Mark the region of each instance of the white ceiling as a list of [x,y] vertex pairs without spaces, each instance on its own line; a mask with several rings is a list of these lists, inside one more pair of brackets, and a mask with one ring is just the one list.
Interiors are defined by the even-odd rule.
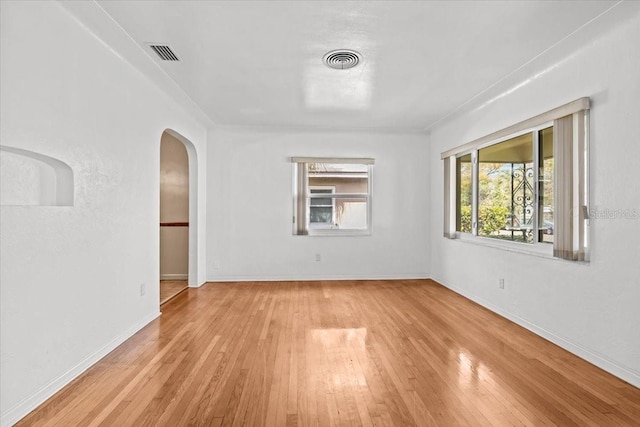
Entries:
[[[98,0],[99,4],[162,68],[216,124],[234,126],[304,127],[336,129],[425,129],[504,77],[549,48],[612,6],[612,1],[533,1],[529,2],[431,1],[348,2],[326,1],[118,1]],[[364,57],[361,64],[348,71],[330,69],[321,62],[327,51],[340,48],[354,49]],[[160,61],[146,44],[150,42],[170,45],[182,61],[175,63]]]

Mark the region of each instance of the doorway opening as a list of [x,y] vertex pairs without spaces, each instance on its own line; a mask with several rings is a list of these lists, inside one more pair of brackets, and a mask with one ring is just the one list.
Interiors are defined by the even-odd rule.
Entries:
[[160,305],[164,304],[185,290],[189,285],[197,281],[195,263],[195,247],[194,234],[191,229],[195,224],[195,186],[194,170],[195,166],[195,150],[190,142],[174,131],[167,130],[162,134],[160,146],[160,262]]

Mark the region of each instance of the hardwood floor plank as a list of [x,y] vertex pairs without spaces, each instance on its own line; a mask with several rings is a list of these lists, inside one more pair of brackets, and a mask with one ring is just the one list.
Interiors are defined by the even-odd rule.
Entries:
[[429,280],[366,281],[270,282],[218,283],[184,291],[163,306],[163,315],[131,338],[17,424],[21,426],[223,426],[493,426],[497,425],[632,426],[640,419],[640,390],[610,375],[524,329]]

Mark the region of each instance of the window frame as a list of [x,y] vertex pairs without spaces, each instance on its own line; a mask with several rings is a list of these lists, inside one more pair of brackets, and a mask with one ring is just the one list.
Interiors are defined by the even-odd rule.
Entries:
[[[349,158],[309,157],[291,157],[290,160],[293,166],[293,236],[369,236],[373,234],[372,217],[372,210],[373,166],[376,161],[372,158]],[[343,198],[349,198],[364,199],[367,205],[365,210],[367,222],[367,227],[363,229],[345,229],[333,226],[326,228],[310,228],[310,188],[331,187],[329,186],[308,186],[308,174],[305,168],[308,163],[347,164],[359,164],[367,166],[367,193],[337,193],[325,194],[332,198],[334,221],[334,225],[336,220],[336,199]],[[302,224],[299,220],[300,216],[304,216]],[[304,202],[304,206],[299,205]]]
[[[331,190],[331,193],[314,193],[317,194],[335,194],[336,187],[328,185],[314,185],[309,187],[309,194],[312,199],[311,194],[313,194],[313,190]],[[336,201],[335,197],[330,196],[331,202],[331,223],[328,228],[332,227],[336,222]],[[330,207],[323,205],[313,205],[309,202],[309,212],[314,207]],[[310,215],[309,224],[309,228],[311,228],[311,217]],[[323,229],[321,227],[317,229]]]
[[[539,241],[539,172],[539,132],[554,125],[552,120],[544,123],[521,131],[479,144],[470,151],[464,151],[454,156],[456,160],[467,155],[471,155],[472,174],[472,203],[471,234],[455,230],[455,238],[466,241],[502,248],[528,252],[553,257],[553,245]],[[486,236],[479,235],[478,224],[479,196],[479,154],[480,150],[517,138],[530,133],[532,137],[533,180],[532,184],[533,190],[532,198],[533,204],[532,232],[534,239],[532,243],[507,240],[501,240]],[[453,189],[457,196],[457,181]],[[457,216],[457,207],[453,214]]]
[[[589,229],[588,211],[589,207],[589,122],[590,100],[584,97],[463,145],[441,153],[441,158],[444,162],[444,237],[481,245],[546,257],[582,262],[588,262],[590,253],[588,233]],[[534,243],[495,239],[488,236],[480,236],[477,229],[478,221],[477,212],[479,204],[478,196],[479,176],[478,154],[479,150],[528,133],[533,133],[533,165],[534,169],[533,190],[533,223]],[[554,129],[553,143],[554,163],[554,243],[540,242],[539,224],[540,206],[539,132],[550,126]],[[470,154],[472,158],[472,233],[457,231],[457,159]],[[562,174],[574,177],[565,182],[558,175],[559,165],[556,152],[561,155],[567,146],[573,161],[570,170]],[[573,241],[572,245],[556,241],[559,237],[566,238],[566,234],[559,236],[557,225],[564,222],[564,231]],[[562,189],[564,184],[570,190],[562,190],[563,196],[570,195],[571,203],[558,205],[558,189]],[[556,135],[556,127],[559,126],[558,133],[568,131],[563,128],[567,120],[573,124],[568,133],[570,137]],[[567,216],[571,218],[567,224]]]

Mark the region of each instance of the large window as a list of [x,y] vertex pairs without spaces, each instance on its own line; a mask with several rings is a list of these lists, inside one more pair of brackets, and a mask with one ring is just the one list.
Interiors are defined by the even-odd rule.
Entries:
[[588,99],[584,98],[443,154],[445,165],[445,237],[469,239],[479,242],[506,242],[533,251],[573,260],[587,260],[587,204],[588,200],[587,159]]
[[293,158],[295,178],[294,184],[294,234],[303,235],[323,235],[366,234],[370,233],[371,213],[371,172],[373,159],[311,158]]

